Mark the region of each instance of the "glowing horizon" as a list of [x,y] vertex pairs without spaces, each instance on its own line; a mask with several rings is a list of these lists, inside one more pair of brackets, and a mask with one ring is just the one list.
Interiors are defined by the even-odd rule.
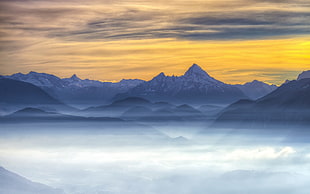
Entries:
[[115,2],[107,0],[97,0],[89,2],[84,2],[79,0],[61,1],[38,1],[0,0],[0,31],[0,58],[0,75],[8,75],[20,72],[25,73],[32,71],[48,73],[64,78],[76,73],[80,78],[104,81],[118,81],[122,79],[138,79],[149,80],[162,71],[167,75],[181,75],[194,63],[198,64],[213,77],[223,82],[232,84],[249,82],[255,79],[261,81],[279,85],[287,79],[296,79],[297,74],[310,69],[310,4],[306,0],[280,1],[270,1],[254,0],[250,2],[243,0],[233,0],[223,3],[212,0],[205,1],[197,0],[190,2],[182,0],[167,2],[163,1],[149,2],[132,0]]

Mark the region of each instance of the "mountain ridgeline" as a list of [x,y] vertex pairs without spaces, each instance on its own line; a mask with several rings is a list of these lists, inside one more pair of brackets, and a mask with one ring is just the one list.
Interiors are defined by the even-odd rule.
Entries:
[[56,76],[44,73],[31,72],[27,74],[18,73],[10,76],[2,76],[6,78],[30,83],[42,89],[51,96],[56,99],[69,105],[80,107],[98,106],[99,105],[111,103],[111,102],[129,97],[141,97],[151,101],[164,101],[172,103],[181,104],[187,103],[190,104],[207,104],[211,103],[226,104],[232,103],[241,99],[256,99],[267,94],[277,87],[256,81],[252,84],[248,83],[244,85],[230,85],[217,80],[211,76],[197,65],[193,64],[183,76],[166,76],[163,72],[149,81],[145,81],[137,79],[124,79],[119,82],[114,83],[110,82],[103,82],[86,79],[83,80],[79,78],[75,74],[71,77],[62,79]]
[[29,72],[28,74],[17,73],[10,76],[3,76],[6,78],[25,82],[30,83],[42,89],[51,96],[67,104],[79,107],[85,107],[93,105],[98,105],[107,103],[113,96],[119,93],[125,92],[129,89],[145,81],[136,79],[124,79],[119,82],[115,83],[109,82],[102,82],[94,80],[85,79],[83,80],[78,77],[75,74],[71,77],[62,79],[56,76],[50,74],[33,72]]
[[0,80],[0,113],[12,112],[26,107],[40,107],[41,109],[53,111],[64,112],[70,112],[75,111],[75,109],[67,105],[52,97],[42,89],[30,83],[9,79],[4,78]]
[[168,121],[166,120],[175,121],[185,121],[204,120],[205,116],[202,112],[190,106],[185,104],[181,105],[175,105],[165,102],[157,102],[153,103],[148,100],[138,97],[129,97],[124,99],[116,101],[108,105],[88,108],[80,112],[83,115],[96,117],[97,116],[110,116],[120,118],[127,120],[150,121]]
[[253,128],[268,128],[276,126],[285,128],[295,126],[309,126],[310,122],[310,78],[304,78],[285,83],[277,89],[269,94],[255,101],[247,100],[241,100],[228,106],[217,119],[214,126],[219,127]]
[[143,83],[123,94],[119,94],[116,98],[121,99],[125,97],[135,96],[145,98],[152,101],[165,101],[173,103],[183,103],[196,104],[213,103],[226,104],[234,102],[240,99],[248,98],[241,90],[236,87],[232,85],[226,84],[222,82],[217,80],[210,76],[196,64],[195,64],[189,68],[183,76],[166,76],[163,72],[151,80]]
[[[158,122],[166,123],[171,121],[182,123],[198,122],[215,127],[244,128],[267,128],[275,126],[285,127],[300,126],[306,126],[310,124],[310,71],[303,71],[296,80],[286,82],[279,87],[255,80],[244,84],[233,85],[224,83],[212,77],[198,65],[194,64],[181,76],[167,76],[161,73],[149,81],[137,80],[123,80],[116,83],[95,81],[87,79],[83,80],[74,75],[69,78],[62,79],[50,74],[32,72],[25,74],[20,73],[9,76],[0,76],[0,109],[2,116],[0,120],[7,123],[16,121],[25,122],[112,122],[125,123],[129,126],[136,126],[133,122],[143,123]],[[74,104],[82,104],[80,109],[70,107]]]

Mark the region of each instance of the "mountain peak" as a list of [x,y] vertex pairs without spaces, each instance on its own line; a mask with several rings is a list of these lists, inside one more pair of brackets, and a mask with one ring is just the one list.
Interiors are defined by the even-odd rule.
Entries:
[[75,74],[73,74],[70,79],[77,80],[82,80]]
[[40,73],[33,71],[31,71],[27,74],[32,75],[36,75]]
[[164,72],[162,72],[156,77],[160,76],[158,77],[165,77],[165,76]]
[[195,63],[193,63],[193,65],[189,68],[200,68],[201,70],[201,67]]
[[299,73],[297,80],[305,79],[306,78],[310,78],[310,70],[306,71],[303,71],[300,75]]
[[210,77],[209,76],[206,71],[203,70],[199,65],[195,64],[193,64],[186,72],[184,75],[185,76],[206,76]]
[[255,79],[256,80],[254,80],[250,83],[264,83],[261,81],[259,81]]
[[156,80],[160,79],[160,80],[166,77],[166,76],[162,71],[161,73],[154,77],[153,80]]
[[259,85],[265,85],[265,83],[261,81],[255,80],[253,80],[253,81],[245,83],[244,85],[248,86]]

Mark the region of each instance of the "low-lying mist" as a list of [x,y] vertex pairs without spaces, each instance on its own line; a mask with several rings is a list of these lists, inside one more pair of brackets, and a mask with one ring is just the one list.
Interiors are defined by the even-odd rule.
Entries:
[[186,194],[198,193],[225,194],[229,193],[274,194],[306,194],[310,192],[309,186],[310,174],[310,145],[305,137],[309,135],[304,130],[294,129],[247,130],[228,129],[213,129],[204,127],[201,123],[187,123],[169,122],[169,125],[156,125],[148,126],[144,124],[131,126],[126,123],[84,122],[50,122],[36,123],[2,123],[0,131],[0,165],[31,180],[62,189],[68,194],[129,194],[133,193],[158,194],[169,194],[173,193]]

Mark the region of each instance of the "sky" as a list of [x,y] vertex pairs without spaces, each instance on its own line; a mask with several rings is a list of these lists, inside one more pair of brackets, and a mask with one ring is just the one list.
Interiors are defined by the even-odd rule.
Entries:
[[135,78],[150,80],[159,73],[164,71],[166,75],[181,75],[194,63],[198,64],[212,76],[227,83],[243,83],[255,79],[276,84],[281,84],[287,79],[295,79],[300,72],[310,69],[310,0],[190,0],[151,1],[131,0],[94,0],[90,1],[74,0],[61,1],[57,0],[0,0],[0,74],[7,75],[19,72],[26,73],[33,71],[49,73],[62,77],[69,77],[73,74],[77,74],[81,78],[86,78],[104,81],[118,81],[124,78]]

